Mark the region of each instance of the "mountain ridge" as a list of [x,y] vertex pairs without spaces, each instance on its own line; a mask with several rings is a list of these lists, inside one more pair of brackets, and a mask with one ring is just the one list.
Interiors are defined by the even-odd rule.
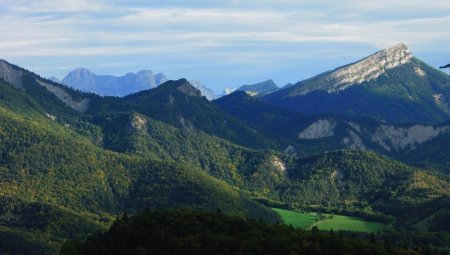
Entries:
[[430,66],[413,56],[405,44],[401,44],[391,48],[385,49],[357,62],[317,75],[312,78],[299,82],[293,86],[287,87],[264,96],[263,100],[278,107],[287,108],[307,114],[331,114],[349,117],[367,117],[398,124],[407,123],[437,124],[450,118],[450,76]]
[[357,61],[354,63],[339,67],[331,71],[325,72],[325,77],[321,74],[303,82],[307,83],[310,80],[314,80],[318,78],[327,80],[329,83],[324,87],[315,87],[304,85],[298,88],[296,92],[301,95],[305,95],[316,90],[322,90],[331,93],[337,93],[350,87],[365,82],[376,79],[386,71],[386,70],[391,69],[409,62],[413,56],[409,48],[405,44],[401,43],[392,47],[379,51],[367,57]]
[[65,76],[61,82],[61,83],[82,91],[94,93],[103,96],[124,96],[143,90],[154,88],[167,81],[167,77],[161,73],[155,74],[150,70],[142,70],[135,73],[128,73],[122,76],[104,75],[97,75],[85,68],[77,68]]
[[250,94],[260,96],[266,95],[279,89],[278,85],[271,79],[270,79],[254,84],[247,85],[243,85],[236,89],[236,91],[244,91]]

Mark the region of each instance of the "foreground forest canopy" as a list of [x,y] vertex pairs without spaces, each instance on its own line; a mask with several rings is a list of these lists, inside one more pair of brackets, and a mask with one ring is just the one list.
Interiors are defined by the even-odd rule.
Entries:
[[190,210],[158,210],[148,212],[132,217],[125,215],[114,223],[108,231],[91,236],[84,243],[79,241],[69,241],[64,243],[60,255],[110,255],[149,254],[268,254],[302,254],[306,255],[337,254],[369,254],[384,255],[393,254],[404,255],[408,254],[415,255],[450,254],[445,252],[427,247],[429,246],[409,248],[393,243],[387,239],[383,239],[372,234],[353,236],[340,232],[321,232],[316,229],[305,231],[281,224],[270,224],[255,220],[248,220],[234,216],[227,216],[219,212],[213,213]]

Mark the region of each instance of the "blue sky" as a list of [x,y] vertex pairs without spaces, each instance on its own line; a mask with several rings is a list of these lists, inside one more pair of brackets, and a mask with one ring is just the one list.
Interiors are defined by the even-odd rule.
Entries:
[[165,73],[171,79],[185,78],[198,80],[218,93],[225,87],[235,88],[243,84],[254,83],[271,78],[281,87],[289,82],[294,83],[330,69],[358,60],[379,50],[402,42],[407,44],[415,55],[433,66],[450,63],[450,0],[379,0],[375,1],[345,0],[314,1],[304,0],[221,0],[195,0],[187,1],[155,0],[151,1],[137,0],[0,0],[0,31],[3,36],[0,42],[0,57],[47,77],[54,76],[61,78],[74,68],[85,67],[96,73],[119,75],[144,69]]

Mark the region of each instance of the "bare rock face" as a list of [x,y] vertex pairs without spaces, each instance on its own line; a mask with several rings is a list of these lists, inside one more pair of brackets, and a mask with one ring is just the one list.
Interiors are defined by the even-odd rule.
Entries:
[[334,130],[339,124],[341,129],[346,128],[346,136],[342,136],[338,135],[334,138],[340,139],[340,143],[344,148],[365,150],[370,148],[369,144],[376,144],[380,146],[388,152],[394,152],[410,150],[445,133],[450,133],[450,125],[445,125],[437,126],[417,124],[405,126],[398,126],[386,124],[378,124],[372,129],[354,122],[347,122],[343,125],[337,121],[331,118],[324,118],[316,121],[299,133],[299,139],[304,140],[311,140],[327,138],[335,136]]
[[22,71],[16,69],[4,60],[0,60],[0,78],[4,80],[6,82],[18,88],[22,88]]
[[283,173],[286,171],[286,167],[283,161],[279,158],[275,156],[272,156],[271,162],[272,164],[278,172]]
[[147,126],[148,120],[144,117],[137,114],[134,114],[132,117],[130,124],[129,122],[128,130],[129,134],[132,134],[138,131],[142,131],[146,132],[147,130]]
[[45,87],[48,91],[52,93],[68,106],[73,109],[80,112],[85,112],[88,107],[90,99],[85,98],[81,100],[74,100],[69,93],[68,93],[63,89],[54,85],[45,82],[38,79],[35,80],[42,86]]
[[362,150],[366,149],[361,138],[355,132],[351,131],[349,131],[348,134],[348,136],[343,138],[341,142],[341,144],[347,148],[352,149],[360,149]]
[[412,149],[421,144],[434,138],[443,133],[450,131],[450,126],[432,127],[434,126],[416,125],[412,126],[403,128],[396,127],[388,125],[380,125],[377,129],[372,137],[373,141],[379,144],[388,151],[396,150],[397,151],[408,149]]
[[196,96],[200,97],[201,96],[201,92],[197,89],[191,85],[187,82],[177,87],[177,90],[181,92],[186,95],[191,96]]
[[189,83],[194,87],[200,91],[202,96],[204,96],[210,101],[214,100],[216,97],[215,93],[210,89],[203,85],[200,81],[196,80],[190,80]]
[[299,139],[309,140],[313,139],[317,139],[330,137],[334,135],[334,129],[336,125],[335,121],[328,119],[320,119],[312,124],[301,132],[299,134]]
[[195,126],[194,125],[189,119],[185,118],[181,115],[179,117],[178,115],[178,120],[181,125],[184,129],[193,130],[195,130]]
[[[52,93],[69,107],[77,111],[82,112],[86,111],[89,103],[89,99],[85,98],[80,100],[74,100],[68,92],[62,88],[49,83],[37,77],[35,79],[37,83],[44,87],[50,92]],[[25,72],[3,60],[0,60],[0,78],[15,87],[23,89],[23,83],[22,78]],[[56,120],[56,116],[54,119],[52,116],[47,116],[53,120]]]
[[[322,87],[308,88],[305,87],[300,94],[305,95],[314,90],[323,90],[329,93],[336,93],[346,89],[351,86],[363,83],[377,78],[389,69],[408,63],[413,56],[408,47],[404,44],[399,44],[397,45],[378,52],[353,64],[348,65],[335,70],[320,78],[323,82]],[[425,74],[422,70],[418,70],[417,75],[424,76]]]

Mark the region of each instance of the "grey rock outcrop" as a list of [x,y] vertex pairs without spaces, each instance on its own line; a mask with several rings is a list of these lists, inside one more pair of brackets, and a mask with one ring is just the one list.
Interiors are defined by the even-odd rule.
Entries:
[[15,68],[7,62],[4,60],[0,60],[0,78],[4,80],[6,82],[18,88],[22,88],[22,71]]
[[319,120],[313,123],[305,129],[299,133],[299,139],[309,140],[314,139],[318,139],[330,137],[334,135],[334,128],[336,127],[336,123],[334,120],[326,119],[319,119]]
[[[26,75],[28,78],[32,77],[38,84],[44,87],[53,94],[64,103],[71,108],[75,110],[80,112],[84,112],[87,108],[90,100],[86,98],[82,98],[78,100],[74,100],[71,95],[67,92],[63,86],[57,86],[48,82],[47,80],[43,79],[38,76],[28,72],[3,60],[0,60],[0,78],[6,82],[17,88],[24,89],[23,77]],[[47,113],[47,116],[53,120],[56,120],[56,117]]]
[[74,100],[70,94],[62,88],[46,82],[37,79],[36,81],[50,92],[52,93],[63,102],[68,106],[73,109],[80,112],[85,112],[88,107],[90,99],[84,98],[80,100]]
[[200,91],[202,96],[204,96],[210,101],[214,100],[217,97],[215,93],[210,89],[202,84],[200,81],[196,80],[190,80],[189,83],[194,87]]
[[201,91],[191,85],[191,84],[187,82],[177,87],[177,90],[184,94],[188,96],[193,96],[200,97],[201,95]]
[[392,151],[393,150],[398,151],[406,149],[412,149],[416,146],[432,139],[443,133],[450,131],[450,126],[441,126],[437,127],[422,125],[417,124],[409,127],[404,127],[404,128],[387,125],[382,125],[378,127],[372,137],[373,141],[379,144],[388,151]]

